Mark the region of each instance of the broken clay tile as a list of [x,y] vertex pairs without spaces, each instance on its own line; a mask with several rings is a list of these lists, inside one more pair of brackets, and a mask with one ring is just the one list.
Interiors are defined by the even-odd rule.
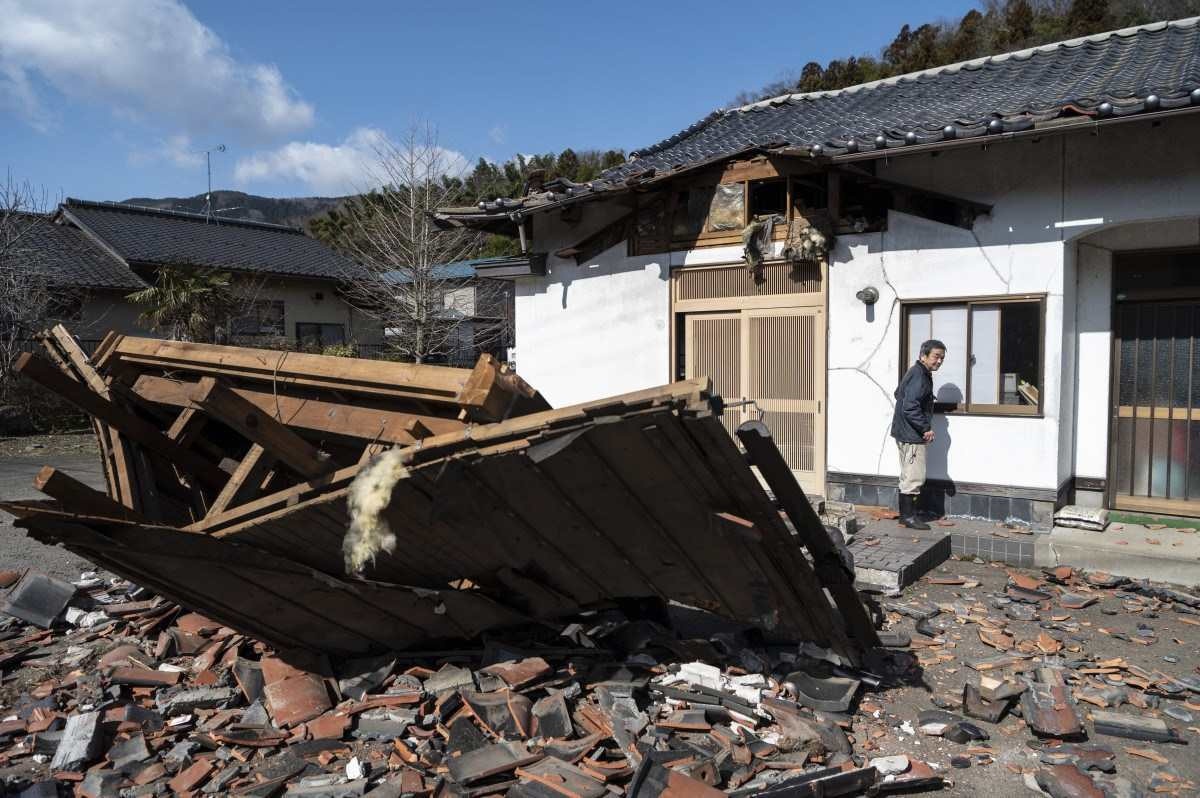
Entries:
[[267,683],[263,691],[267,706],[276,725],[286,729],[317,717],[332,707],[324,680],[312,674],[303,674]]
[[524,686],[551,673],[551,669],[548,663],[541,657],[531,657],[525,659],[498,663],[482,668],[482,672],[498,676],[511,688],[516,689]]
[[195,762],[187,768],[179,772],[167,785],[176,793],[185,793],[193,790],[207,779],[215,769],[211,760],[203,759]]
[[467,784],[532,764],[543,758],[543,754],[527,750],[522,742],[504,742],[490,745],[449,759],[447,763],[451,779],[460,784]]
[[152,670],[140,667],[117,667],[109,675],[109,683],[139,686],[172,686],[178,683],[182,674],[178,671],[169,671]]
[[313,739],[341,739],[350,723],[350,717],[337,712],[329,712],[306,723],[309,736]]
[[1159,742],[1185,742],[1178,732],[1169,727],[1162,719],[1138,716],[1126,715],[1096,709],[1091,715],[1096,733],[1130,739]]
[[1034,775],[1037,785],[1052,796],[1060,796],[1064,798],[1104,798],[1104,793],[1088,775],[1071,764],[1061,764],[1038,769]]

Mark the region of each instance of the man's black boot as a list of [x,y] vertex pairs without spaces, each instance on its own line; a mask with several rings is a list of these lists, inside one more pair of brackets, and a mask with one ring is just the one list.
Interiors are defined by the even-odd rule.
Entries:
[[930,526],[919,520],[917,514],[916,505],[917,497],[909,494],[898,494],[899,514],[899,524],[904,527],[917,530],[929,530]]

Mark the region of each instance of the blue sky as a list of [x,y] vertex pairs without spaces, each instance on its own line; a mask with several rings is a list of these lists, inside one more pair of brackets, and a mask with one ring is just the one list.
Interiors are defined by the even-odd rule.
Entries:
[[976,4],[965,0],[780,4],[760,18],[728,2],[459,2],[255,2],[152,0],[0,0],[0,166],[50,194],[101,200],[203,193],[205,183],[203,151],[221,142],[228,151],[213,156],[213,185],[274,197],[346,193],[369,182],[363,170],[380,137],[401,138],[414,124],[433,125],[450,160],[505,159],[514,154],[592,148],[637,149],[669,136],[731,100],[741,90],[757,88],[808,62],[879,51],[903,25],[959,17]]

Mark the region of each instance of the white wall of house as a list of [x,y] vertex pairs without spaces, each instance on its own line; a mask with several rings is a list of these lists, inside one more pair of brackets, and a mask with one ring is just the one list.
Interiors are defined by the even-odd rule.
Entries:
[[[886,232],[840,238],[831,262],[829,328],[829,470],[891,475],[899,471],[893,443],[886,435],[893,391],[900,368],[900,312],[894,301],[1037,293],[1046,295],[1043,418],[946,415],[934,422],[940,438],[930,450],[930,477],[1055,490],[1073,474],[1104,478],[1107,469],[1108,389],[1111,340],[1111,251],[1200,244],[1200,152],[1193,146],[1200,134],[1200,120],[1185,118],[1161,123],[1135,122],[1106,129],[1098,136],[1083,134],[944,152],[937,157],[910,156],[879,164],[880,176],[993,204],[993,214],[979,219],[972,231],[893,213]],[[853,293],[870,283],[882,294],[871,318]],[[863,418],[880,418],[876,425],[863,424]]]
[[[551,404],[558,407],[664,384],[669,381],[669,269],[667,255],[628,257],[624,241],[583,264],[551,255],[548,259],[546,276],[518,279],[515,301],[517,371],[543,394]],[[533,237],[539,251],[552,252],[575,244],[621,215],[621,209],[611,206],[591,209],[584,221],[571,227],[554,216],[536,217]]]

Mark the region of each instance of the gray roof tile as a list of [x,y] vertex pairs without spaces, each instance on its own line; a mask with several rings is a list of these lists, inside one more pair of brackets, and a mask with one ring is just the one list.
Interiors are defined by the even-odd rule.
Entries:
[[55,284],[72,287],[132,291],[146,287],[145,283],[120,260],[87,237],[83,232],[73,227],[54,223],[49,216],[37,214],[21,214],[13,218],[14,228],[18,231],[16,241],[9,255],[17,263],[45,276]]
[[297,228],[242,220],[209,219],[202,215],[110,203],[100,203],[69,199],[62,208],[122,255],[130,264],[188,265],[219,269],[338,280],[357,268],[355,264]]
[[1200,105],[1200,17],[1111,32],[937,68],[831,92],[787,95],[711,115],[666,140],[633,154],[630,161],[602,175],[609,181],[653,167],[660,171],[734,153],[750,146],[785,145],[808,147],[819,145],[830,155],[874,148],[877,135],[886,138],[885,148],[941,141],[948,137],[943,128],[951,126],[953,139],[1028,129],[1038,122],[1071,115],[1111,117]]

